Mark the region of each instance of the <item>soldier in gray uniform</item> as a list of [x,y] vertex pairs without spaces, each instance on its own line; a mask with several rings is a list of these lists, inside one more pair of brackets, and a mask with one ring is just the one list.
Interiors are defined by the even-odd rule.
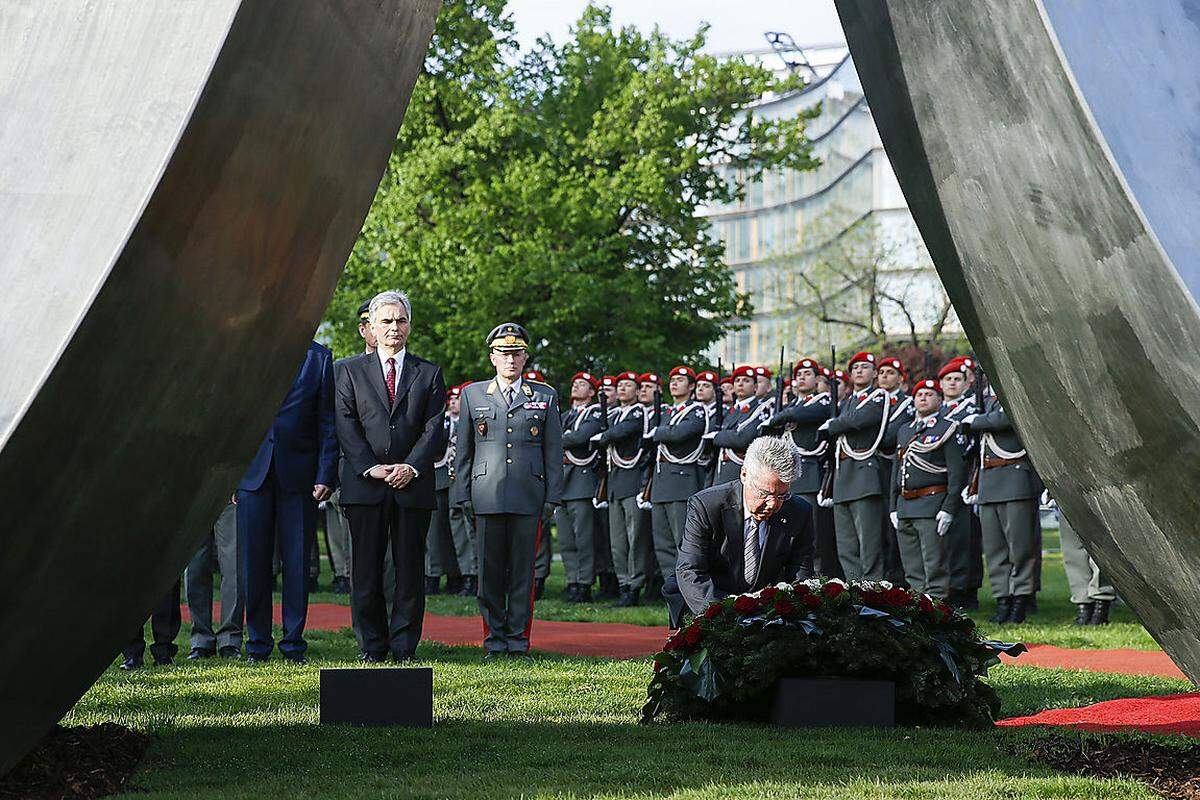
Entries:
[[913,589],[943,600],[949,593],[949,575],[945,536],[962,501],[961,493],[966,481],[966,469],[963,457],[963,438],[958,431],[958,423],[940,416],[941,388],[937,380],[923,380],[913,388],[914,417],[897,432],[898,451],[890,484],[891,521],[897,533],[906,580]]
[[796,400],[774,415],[763,425],[762,432],[774,435],[781,432],[789,433],[800,456],[800,473],[792,484],[792,492],[806,501],[813,509],[815,538],[814,547],[814,570],[817,575],[841,578],[843,573],[838,557],[832,515],[818,504],[817,497],[823,478],[823,460],[826,456],[828,441],[817,431],[830,417],[831,400],[828,390],[818,392],[819,379],[823,371],[821,365],[814,358],[802,358],[793,369]]
[[887,420],[886,392],[873,387],[876,358],[872,353],[860,352],[850,360],[850,381],[854,389],[840,405],[838,417],[822,425],[836,449],[836,470],[833,485],[834,520],[839,559],[847,580],[884,580],[884,558],[883,521],[885,510],[878,449],[883,437]]
[[998,398],[988,400],[986,413],[967,415],[962,424],[979,436],[980,466],[978,477],[978,505],[991,590],[997,602],[997,611],[991,621],[1000,623],[1024,621],[1037,586],[1038,554],[1037,506],[1044,487],[1028,458],[1020,440]]
[[607,498],[612,558],[619,585],[617,607],[636,606],[646,580],[646,563],[648,531],[638,501],[646,483],[649,461],[644,439],[647,419],[644,406],[638,401],[638,374],[627,370],[615,376],[617,405],[609,410],[608,429],[592,436],[592,443],[607,448],[608,461]]
[[[542,512],[539,518],[536,538],[537,542],[534,565],[534,600],[541,600],[544,595],[545,584],[551,570],[553,558],[553,538],[551,534],[551,525],[555,518],[554,509],[548,503],[543,506]],[[549,385],[542,373],[536,370],[531,370],[524,373],[524,379],[531,382]]]
[[768,409],[762,406],[762,401],[755,394],[756,385],[755,368],[746,364],[735,368],[732,374],[732,381],[735,403],[726,415],[721,430],[708,432],[706,436],[717,450],[717,464],[714,485],[740,479],[741,469],[746,451],[752,441],[759,436],[761,423],[769,418]]
[[475,515],[479,557],[479,604],[485,628],[485,658],[509,655],[528,658],[529,638],[533,615],[533,570],[542,507],[561,503],[563,489],[561,425],[555,391],[546,385],[521,378],[527,358],[528,335],[522,326],[509,322],[495,327],[486,338],[496,375],[492,380],[471,383],[462,393],[455,459],[455,503],[471,502]]
[[573,377],[570,391],[572,406],[563,419],[563,466],[564,480],[563,503],[554,514],[559,546],[568,583],[565,598],[568,603],[592,602],[591,587],[595,579],[594,547],[596,510],[593,504],[599,481],[597,466],[600,460],[599,448],[590,440],[601,430],[600,408],[595,398],[600,383],[590,372],[577,372]]
[[[910,422],[914,414],[912,398],[904,392],[901,384],[907,380],[907,374],[899,358],[887,357],[879,360],[877,364],[877,386],[887,392],[888,422],[879,450],[882,484],[885,498],[890,498],[892,476],[896,462],[897,436],[900,427]],[[887,514],[884,521],[885,562],[884,567],[885,577],[895,585],[906,586],[905,572],[902,562],[896,530]]]
[[[718,430],[717,419],[717,410],[718,406],[717,395],[718,375],[710,369],[697,373],[695,387],[695,398],[704,408],[707,418],[707,431],[712,432]],[[704,477],[704,486],[712,485],[715,476],[717,459],[717,449],[710,438],[705,438],[704,445],[699,461],[701,465]]]
[[[612,557],[612,550],[606,494],[608,488],[598,482],[597,492],[593,499],[595,521],[594,558],[598,587],[595,599],[599,601],[615,601],[619,599],[619,584]],[[618,405],[616,398],[616,378],[612,376],[603,376],[600,380],[600,391],[606,395],[606,407],[612,409]],[[607,473],[607,455],[604,447],[598,447],[600,454],[597,468],[601,481]]]
[[1082,541],[1060,509],[1055,508],[1058,517],[1063,561],[1069,586],[1071,603],[1076,604],[1078,611],[1074,625],[1104,625],[1109,623],[1110,608],[1116,597],[1115,589],[1105,578],[1098,566],[1088,553]]
[[434,468],[436,507],[431,515],[426,541],[425,568],[425,595],[438,594],[441,576],[446,575],[446,594],[459,594],[463,581],[459,566],[449,518],[449,490],[452,484],[450,477],[453,452],[451,445],[451,417],[448,409],[450,393],[448,389],[447,396],[447,409],[443,414],[442,424],[445,435],[445,448],[436,458]]
[[[452,540],[462,582],[458,595],[465,597],[473,597],[477,595],[478,586],[477,577],[477,548],[475,538],[473,512],[470,503],[457,505],[451,502],[449,513],[449,520]],[[451,486],[451,498],[456,475],[454,471],[454,455],[456,451],[458,424],[460,415],[462,390],[467,383],[448,388],[448,416],[450,421],[448,474]]]
[[652,519],[654,546],[658,566],[664,578],[673,575],[686,519],[688,499],[704,487],[704,469],[699,460],[705,444],[703,437],[708,431],[708,417],[702,404],[692,397],[695,380],[695,372],[687,366],[677,366],[670,371],[668,387],[673,401],[664,411],[661,424],[651,431],[651,439],[656,445],[651,487]]
[[[965,503],[956,513],[947,540],[950,574],[950,595],[947,599],[951,605],[967,610],[979,609],[978,590],[982,585],[983,573],[982,532],[975,503]],[[960,422],[976,410],[974,394],[968,392],[975,360],[964,355],[953,359],[940,369],[938,377],[944,396],[940,414],[947,419]],[[977,453],[968,441],[967,457],[970,461]]]

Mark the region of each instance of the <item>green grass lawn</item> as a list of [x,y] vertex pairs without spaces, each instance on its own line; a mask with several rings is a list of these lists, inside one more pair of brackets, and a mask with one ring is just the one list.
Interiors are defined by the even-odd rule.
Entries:
[[[349,632],[313,634],[310,665],[298,668],[276,661],[260,668],[214,660],[126,674],[110,669],[63,722],[72,725],[114,721],[154,733],[157,737],[133,783],[142,792],[129,797],[199,798],[566,797],[810,797],[819,798],[1152,797],[1146,788],[1132,782],[1091,780],[1058,774],[999,751],[1001,740],[1028,735],[1017,731],[966,732],[934,729],[784,731],[762,725],[635,723],[651,668],[648,658],[628,661],[541,656],[534,665],[482,663],[477,650],[424,643],[418,652],[435,673],[435,727],[431,730],[322,728],[318,724],[318,675],[320,667],[353,665],[356,648]],[[991,679],[1002,695],[1007,716],[1119,697],[1175,692],[1188,688],[1180,681],[1001,666]]]

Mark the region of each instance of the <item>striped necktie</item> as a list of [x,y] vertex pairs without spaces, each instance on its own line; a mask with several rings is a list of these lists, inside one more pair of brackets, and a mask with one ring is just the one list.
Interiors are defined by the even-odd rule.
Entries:
[[751,518],[746,518],[744,536],[744,551],[745,579],[748,586],[753,587],[758,574],[759,566],[758,527],[755,519]]

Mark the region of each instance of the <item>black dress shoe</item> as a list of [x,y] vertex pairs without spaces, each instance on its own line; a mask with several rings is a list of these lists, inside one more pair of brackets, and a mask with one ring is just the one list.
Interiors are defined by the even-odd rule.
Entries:
[[466,597],[475,597],[478,593],[478,588],[477,577],[474,575],[465,575],[463,578],[463,583],[462,587],[458,593],[459,596]]
[[989,622],[1000,624],[1007,623],[1012,610],[1013,602],[1013,598],[1011,597],[1001,597],[996,599],[997,607],[996,612],[989,618]]
[[591,591],[591,587],[587,585],[579,584],[578,587],[577,597],[575,601],[577,603],[589,603],[593,602],[593,599]]
[[633,593],[630,587],[622,586],[619,591],[618,597],[615,603],[615,607],[628,607],[633,605]]
[[581,588],[579,584],[571,583],[567,585],[564,595],[564,601],[571,604],[580,602],[580,590]]
[[507,656],[510,660],[514,660],[531,665],[534,661],[533,657],[528,652],[512,651],[508,651]]
[[614,600],[618,598],[620,589],[616,574],[609,572],[604,572],[599,574],[598,579],[598,590],[595,596],[596,601],[603,601]]
[[250,664],[265,664],[269,661],[269,656],[265,655],[247,654],[246,661]]
[[1091,616],[1089,625],[1105,625],[1109,624],[1109,617],[1112,601],[1108,600],[1097,600],[1094,604],[1094,609]]
[[958,593],[958,609],[966,611],[977,611],[979,607],[978,595],[976,590],[963,590]]
[[462,588],[465,579],[461,576],[447,576],[444,591],[445,594],[452,595],[458,595]]
[[1007,621],[1011,623],[1023,623],[1026,619],[1030,597],[1027,595],[1020,595],[1013,598],[1011,610]]
[[237,660],[241,659],[241,647],[231,646],[220,647],[219,654],[220,658],[230,660]]
[[153,660],[154,666],[173,666],[173,658],[168,656],[155,656]]
[[192,648],[187,657],[188,660],[199,660],[211,657],[215,655],[215,651],[201,648]]
[[535,601],[540,600],[543,598],[545,590],[545,578],[535,578],[534,585],[534,592],[533,596]]
[[360,660],[364,663],[383,663],[386,658],[386,654],[366,653],[361,653]]
[[143,666],[143,660],[140,658],[125,658],[119,668],[124,671],[133,671],[139,669]]
[[434,595],[439,593],[440,576],[425,576],[425,582],[424,593],[427,595]]
[[1095,603],[1089,602],[1077,604],[1077,615],[1074,621],[1074,625],[1083,626],[1091,624],[1091,621]]
[[306,665],[308,662],[304,654],[296,653],[291,654],[284,654],[283,658],[287,663],[295,665]]
[[349,579],[345,577],[338,577],[333,581],[332,588],[332,593],[340,595],[349,594],[350,590]]
[[482,657],[483,661],[497,661],[501,659],[505,656],[505,651],[486,650]]

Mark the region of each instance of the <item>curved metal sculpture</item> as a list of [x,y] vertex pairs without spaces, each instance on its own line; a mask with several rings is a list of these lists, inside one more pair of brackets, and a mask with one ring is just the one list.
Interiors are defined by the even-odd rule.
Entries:
[[922,235],[966,330],[993,376],[1035,463],[1096,559],[1147,627],[1193,681],[1200,679],[1200,501],[1196,488],[1200,459],[1200,224],[1200,80],[1200,4],[1194,0],[973,0],[836,0],[848,41],[885,146]]
[[0,51],[0,318],[0,501],[5,517],[0,546],[0,774],[82,695],[177,576],[231,491],[274,415],[332,293],[387,162],[433,28],[437,0],[315,0],[283,6],[263,0],[178,2],[47,0],[0,10],[5,46]]

